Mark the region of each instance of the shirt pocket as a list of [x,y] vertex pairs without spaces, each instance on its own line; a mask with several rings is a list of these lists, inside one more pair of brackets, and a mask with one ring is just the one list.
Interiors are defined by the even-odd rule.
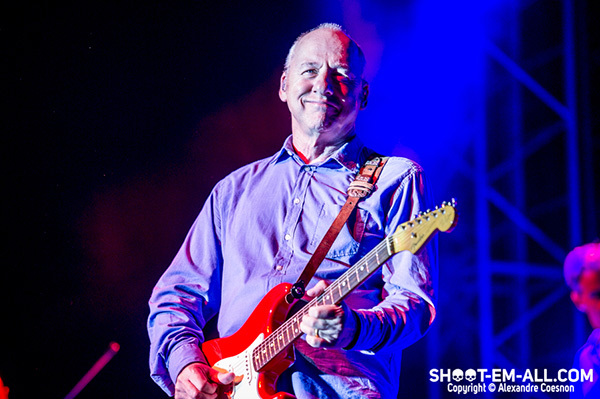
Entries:
[[[356,208],[352,213],[338,235],[328,252],[326,258],[338,260],[349,263],[353,256],[357,254],[363,237],[369,214],[366,210]],[[340,212],[342,207],[338,205],[327,205],[323,204],[320,210],[314,232],[308,246],[308,250],[313,253]]]

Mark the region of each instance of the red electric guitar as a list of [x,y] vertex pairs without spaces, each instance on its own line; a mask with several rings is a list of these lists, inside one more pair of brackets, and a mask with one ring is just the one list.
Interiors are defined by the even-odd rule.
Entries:
[[325,289],[323,293],[312,300],[291,317],[287,319],[289,313],[295,302],[287,303],[286,297],[293,285],[287,283],[283,283],[273,288],[261,301],[245,323],[236,333],[228,337],[211,340],[202,344],[201,348],[208,361],[215,369],[234,373],[236,377],[232,390],[224,395],[231,399],[294,399],[294,395],[275,391],[276,379],[294,362],[293,341],[302,335],[299,326],[303,317],[313,305],[340,304],[345,297],[371,275],[394,254],[406,250],[416,254],[433,236],[437,231],[451,231],[457,223],[457,215],[454,201],[451,203],[443,203],[441,207],[423,214],[408,222],[401,224],[393,234],[387,237],[365,256]]

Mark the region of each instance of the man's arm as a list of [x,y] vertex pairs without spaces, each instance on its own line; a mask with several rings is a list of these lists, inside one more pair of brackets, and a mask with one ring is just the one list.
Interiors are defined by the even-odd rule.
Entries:
[[174,395],[177,378],[185,367],[193,363],[207,363],[205,358],[199,347],[204,340],[203,329],[207,321],[217,313],[220,300],[220,270],[222,263],[219,235],[220,231],[216,191],[213,191],[189,232],[182,246],[169,267],[159,280],[154,289],[149,302],[150,312],[148,320],[148,331],[150,339],[150,362],[151,376],[161,388],[170,395]]

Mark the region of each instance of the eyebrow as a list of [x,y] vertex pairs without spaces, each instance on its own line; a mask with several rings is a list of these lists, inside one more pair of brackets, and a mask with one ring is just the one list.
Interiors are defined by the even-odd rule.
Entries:
[[301,69],[302,68],[307,67],[320,67],[320,64],[316,62],[304,62],[300,64]]
[[[320,67],[322,63],[316,62],[304,62],[300,64],[300,68],[311,67]],[[351,68],[346,64],[341,64],[333,66],[333,69],[339,69],[350,72]]]

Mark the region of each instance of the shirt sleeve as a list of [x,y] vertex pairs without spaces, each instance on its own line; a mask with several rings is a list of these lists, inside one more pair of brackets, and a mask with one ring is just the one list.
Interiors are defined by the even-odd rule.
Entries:
[[149,301],[150,312],[147,325],[150,342],[150,369],[153,380],[169,395],[173,395],[177,376],[184,367],[193,362],[207,362],[198,345],[204,341],[203,327],[218,311],[220,300],[220,273],[222,262],[219,222],[216,189],[211,194],[189,232],[182,246],[169,267],[157,282]]
[[[423,336],[435,317],[437,278],[437,241],[435,236],[418,255],[403,251],[393,256],[382,267],[383,288],[382,293],[382,301],[376,306],[370,309],[355,309],[358,332],[355,338],[354,345],[348,349],[358,350],[368,353],[374,353],[384,349],[402,349],[412,344]],[[393,234],[399,225],[414,218],[418,213],[433,207],[432,197],[421,168],[414,164],[401,180],[396,188],[387,211],[385,231],[386,236]]]

